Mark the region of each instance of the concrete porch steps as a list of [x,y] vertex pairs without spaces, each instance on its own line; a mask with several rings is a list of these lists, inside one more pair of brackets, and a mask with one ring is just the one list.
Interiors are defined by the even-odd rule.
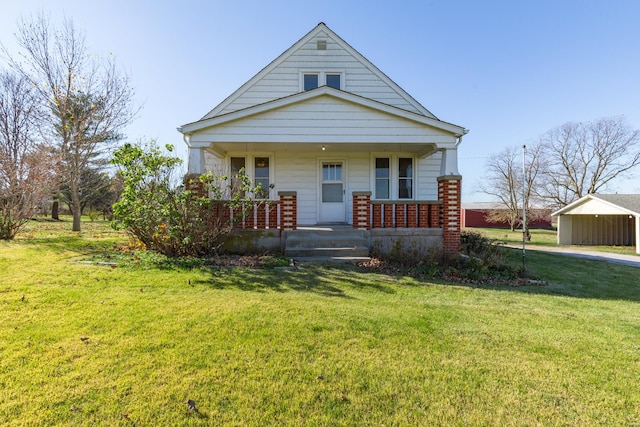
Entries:
[[368,236],[366,231],[343,227],[338,228],[314,228],[293,230],[287,232],[285,243],[285,256],[292,258],[310,258],[319,257],[325,259],[338,258],[367,258],[369,255],[369,249]]

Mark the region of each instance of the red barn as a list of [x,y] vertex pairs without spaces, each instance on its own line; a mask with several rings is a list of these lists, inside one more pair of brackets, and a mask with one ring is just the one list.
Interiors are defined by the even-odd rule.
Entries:
[[[508,221],[494,222],[490,222],[488,219],[491,211],[506,210],[504,204],[493,202],[474,202],[472,203],[463,203],[461,211],[461,225],[463,228],[467,227],[474,228],[510,228]],[[552,228],[551,217],[551,211],[546,209],[540,219],[529,221],[529,228]]]

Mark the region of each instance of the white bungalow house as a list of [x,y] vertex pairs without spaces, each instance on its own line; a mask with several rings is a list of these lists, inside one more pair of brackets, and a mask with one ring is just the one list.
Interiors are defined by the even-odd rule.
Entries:
[[451,253],[459,250],[460,218],[460,176],[457,163],[457,149],[467,131],[464,127],[440,120],[324,24],[320,23],[242,86],[200,119],[179,127],[189,151],[188,173],[201,173],[209,170],[219,174],[229,174],[243,167],[249,176],[266,187],[272,185],[268,198],[273,202],[243,222],[243,229],[270,230],[269,236],[276,237],[309,227],[324,227],[341,235],[348,229],[361,230],[368,244],[387,251],[397,239],[428,242],[425,247],[436,243]]

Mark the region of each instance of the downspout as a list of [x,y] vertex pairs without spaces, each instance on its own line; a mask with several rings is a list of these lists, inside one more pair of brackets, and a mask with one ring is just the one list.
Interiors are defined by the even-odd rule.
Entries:
[[457,140],[455,144],[456,149],[459,145],[460,145],[462,141],[462,137],[470,132],[469,131],[468,129],[463,129],[463,131],[462,135],[457,135]]

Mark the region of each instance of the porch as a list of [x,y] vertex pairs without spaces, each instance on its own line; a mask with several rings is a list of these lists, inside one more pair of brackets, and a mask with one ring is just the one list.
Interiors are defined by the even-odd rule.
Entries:
[[449,253],[459,252],[460,232],[459,177],[439,181],[439,200],[371,200],[371,192],[352,192],[352,224],[321,224],[314,226],[297,226],[298,210],[297,193],[293,191],[282,191],[278,193],[279,199],[255,202],[243,207],[242,215],[230,211],[230,217],[239,216],[240,220],[234,223],[234,229],[224,248],[232,252],[278,251],[292,257],[318,256],[341,257],[367,257],[371,252],[387,254],[393,251],[415,251],[426,253],[431,247],[438,247]]

